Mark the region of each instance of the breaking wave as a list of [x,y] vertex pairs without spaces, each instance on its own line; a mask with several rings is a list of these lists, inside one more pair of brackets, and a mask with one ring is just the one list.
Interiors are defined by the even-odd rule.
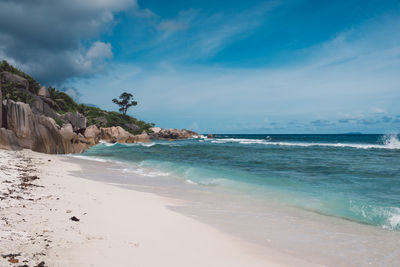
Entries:
[[378,225],[385,229],[392,230],[400,230],[400,208],[396,207],[380,207],[369,205],[358,205],[351,203],[350,210],[355,214],[364,220],[368,222],[373,222]]
[[381,144],[368,144],[346,143],[334,143],[312,142],[286,142],[272,141],[271,138],[263,139],[248,139],[232,138],[210,139],[211,143],[221,144],[228,143],[236,143],[249,145],[250,144],[258,144],[280,146],[287,146],[310,147],[320,146],[323,147],[339,147],[346,148],[369,149],[400,149],[400,142],[397,134],[393,134],[389,135],[385,135],[382,139],[383,139]]

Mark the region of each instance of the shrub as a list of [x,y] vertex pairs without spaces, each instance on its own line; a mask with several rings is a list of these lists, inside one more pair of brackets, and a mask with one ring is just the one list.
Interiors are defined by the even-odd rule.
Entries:
[[10,99],[17,102],[23,102],[29,104],[32,102],[32,98],[30,94],[22,92],[14,87],[12,83],[8,83],[6,84],[2,84],[1,88],[2,92],[2,97],[5,99]]
[[57,124],[58,125],[61,127],[63,126],[64,122],[62,119],[56,118],[55,117],[55,121]]
[[5,71],[18,75],[28,80],[30,90],[36,94],[37,94],[40,88],[40,87],[39,83],[30,76],[25,73],[17,68],[16,68],[8,63],[7,61],[3,60],[0,64],[0,72]]

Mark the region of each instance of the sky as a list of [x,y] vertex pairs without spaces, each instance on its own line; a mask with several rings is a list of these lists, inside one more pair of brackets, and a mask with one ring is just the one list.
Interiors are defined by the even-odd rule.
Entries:
[[226,1],[190,0],[183,1],[139,0],[46,0],[22,1],[0,0],[0,58],[8,61],[38,79],[39,83],[65,91],[81,103],[93,104],[106,110],[119,110],[111,100],[124,92],[132,92],[139,105],[130,109],[128,114],[166,128],[187,128],[203,133],[342,133],[351,132],[374,133],[397,133],[400,129],[400,2],[388,0],[348,0],[344,1],[296,0],[251,1],[237,0]]

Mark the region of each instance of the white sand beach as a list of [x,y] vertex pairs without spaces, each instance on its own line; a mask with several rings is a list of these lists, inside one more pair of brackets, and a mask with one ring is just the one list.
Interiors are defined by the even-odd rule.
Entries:
[[[175,200],[123,188],[110,184],[74,177],[70,172],[85,172],[84,167],[70,162],[66,157],[37,153],[27,150],[17,152],[0,150],[0,194],[1,198],[0,245],[0,266],[184,266],[311,266],[309,263],[277,251],[266,249],[221,232],[210,226],[168,209],[168,205],[179,205]],[[70,220],[74,215],[79,221]]]

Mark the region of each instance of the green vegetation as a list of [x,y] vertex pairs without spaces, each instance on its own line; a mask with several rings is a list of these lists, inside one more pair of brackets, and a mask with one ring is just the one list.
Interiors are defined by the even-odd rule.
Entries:
[[[120,95],[123,97],[127,97],[126,104],[124,98],[122,98],[121,104],[123,105],[123,110],[119,109],[123,114],[116,112],[103,110],[99,108],[76,103],[69,95],[54,88],[50,87],[48,91],[51,99],[54,103],[54,107],[55,111],[61,114],[77,112],[83,114],[88,120],[88,125],[96,125],[99,127],[105,127],[120,126],[126,130],[133,134],[139,134],[143,132],[143,130],[149,132],[149,128],[154,127],[154,124],[145,122],[126,115],[126,112],[129,107],[137,104],[137,102],[132,100],[133,96],[127,93]],[[11,82],[6,84],[2,84],[2,91],[3,99],[7,98],[29,104],[32,100],[31,94],[18,89]],[[6,61],[2,61],[0,65],[0,72],[5,71],[18,75],[28,80],[30,88],[34,88],[36,95],[40,87],[39,83],[29,76],[18,69],[10,65]],[[56,123],[61,126],[63,125],[64,121],[60,119],[55,119]]]
[[[49,93],[50,97],[55,104],[55,108],[58,113],[63,114],[70,112],[78,112],[84,115],[88,120],[88,125],[95,125],[99,127],[105,127],[120,126],[129,132],[133,134],[139,134],[144,130],[148,132],[150,128],[155,126],[151,122],[150,124],[127,115],[121,114],[117,112],[103,110],[97,107],[88,106],[83,104],[77,104],[70,96],[63,92],[59,91],[54,88],[49,88]],[[131,124],[135,124],[138,128],[134,129],[127,127]]]
[[[147,123],[127,115],[122,114],[117,112],[103,110],[97,107],[91,107],[86,105],[80,104],[78,111],[85,116],[88,120],[89,125],[96,125],[99,127],[105,127],[120,126],[129,132],[133,134],[140,134],[144,130],[149,132],[149,128],[154,127],[154,123]],[[137,125],[138,129],[131,129],[126,125],[132,124]]]
[[62,119],[56,118],[55,117],[55,121],[61,128],[63,126],[64,122]]
[[55,109],[58,113],[63,114],[67,112],[74,112],[78,111],[78,104],[67,94],[63,92],[59,91],[52,87],[51,86],[48,90],[50,97],[53,101],[55,105]]
[[12,83],[10,81],[9,83],[5,83],[1,84],[2,96],[5,99],[10,99],[17,102],[23,102],[28,104],[31,103],[32,99],[31,95],[28,93],[22,92],[14,87]]
[[[151,122],[150,124],[127,115],[116,112],[103,110],[97,107],[88,106],[83,104],[77,104],[70,96],[63,92],[59,91],[54,88],[49,88],[49,93],[50,97],[55,104],[55,108],[58,113],[63,114],[70,112],[78,112],[84,115],[88,120],[88,125],[95,125],[99,127],[105,127],[120,126],[129,132],[133,134],[138,134],[143,132],[143,130],[148,132],[150,128],[155,126]],[[138,128],[133,129],[127,126],[131,124],[135,124]]]
[[7,61],[3,60],[2,61],[0,64],[0,72],[7,71],[7,72],[15,74],[24,78],[28,80],[29,86],[30,91],[35,93],[36,94],[37,94],[40,88],[40,87],[39,83],[30,76],[25,73],[17,68],[16,68],[8,63]]
[[119,110],[123,115],[126,115],[127,111],[131,106],[136,106],[138,102],[133,100],[133,95],[129,93],[125,92],[119,96],[119,99],[121,99],[121,101],[114,99],[111,101],[116,104],[120,107]]

